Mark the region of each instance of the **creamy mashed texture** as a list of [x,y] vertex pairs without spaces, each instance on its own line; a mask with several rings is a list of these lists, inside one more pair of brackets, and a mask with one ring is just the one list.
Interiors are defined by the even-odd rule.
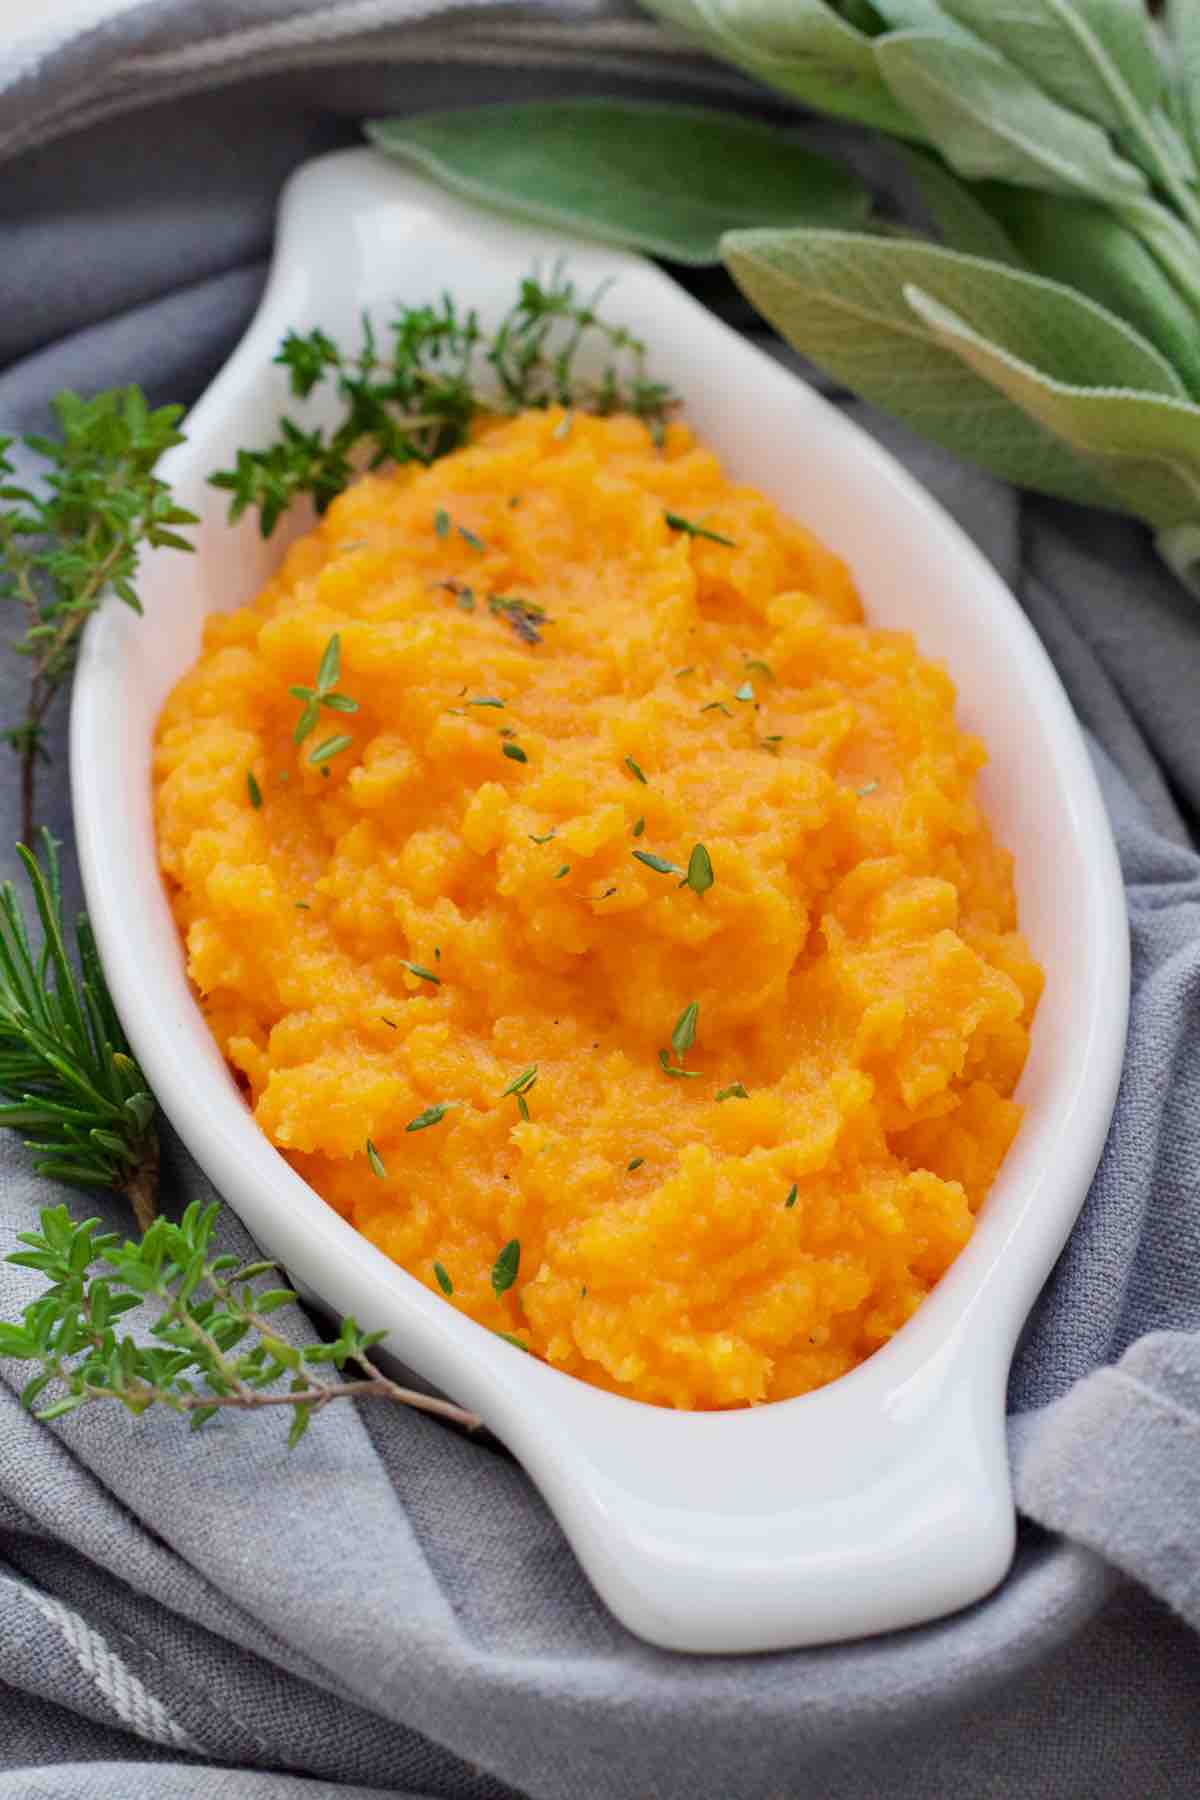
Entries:
[[[961,1249],[1021,1117],[1013,1098],[1042,977],[1018,931],[1009,856],[994,840],[974,792],[984,748],[956,724],[952,681],[903,634],[868,628],[844,564],[675,424],[658,448],[640,423],[547,411],[483,425],[469,447],[434,464],[366,476],[335,502],[252,605],[208,621],[202,655],[168,699],[157,736],[155,778],[160,857],[197,995],[262,1130],[332,1207],[449,1304],[588,1382],[669,1407],[723,1408],[804,1393],[851,1369],[902,1326]],[[323,657],[326,694],[294,739]]]

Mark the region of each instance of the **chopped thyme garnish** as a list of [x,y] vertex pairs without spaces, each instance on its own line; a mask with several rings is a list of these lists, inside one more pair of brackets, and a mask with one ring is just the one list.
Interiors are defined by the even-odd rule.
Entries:
[[491,1280],[493,1291],[497,1299],[510,1289],[516,1281],[519,1270],[521,1251],[520,1241],[514,1238],[504,1246],[497,1257],[492,1271]]
[[687,665],[678,669],[673,672],[675,678],[682,678],[694,672],[696,665]]
[[439,1287],[444,1295],[448,1297],[452,1295],[454,1290],[452,1281],[448,1273],[440,1261],[433,1261],[433,1271]]
[[527,763],[528,759],[525,751],[517,744],[507,740],[502,746],[502,753],[511,760],[521,763]]
[[727,717],[734,717],[729,708],[722,701],[714,701],[706,704],[699,709],[702,714],[712,710],[719,710]]
[[880,784],[878,780],[872,780],[861,787],[856,789],[856,794],[860,797],[866,797],[873,793],[879,788]]
[[794,1183],[793,1184],[785,1202],[785,1209],[790,1209],[794,1207],[796,1203],[798,1195],[798,1184]]
[[533,1354],[528,1345],[516,1335],[502,1330],[495,1330],[494,1335],[526,1354]]
[[538,1080],[538,1065],[534,1064],[528,1067],[510,1082],[500,1095],[501,1100],[511,1095],[516,1098],[519,1114],[523,1120],[528,1120],[530,1116],[526,1096]]
[[489,609],[494,615],[503,616],[520,639],[528,644],[536,644],[542,641],[538,626],[546,620],[546,614],[542,607],[519,596],[509,596],[494,594],[489,597]]
[[645,1158],[641,1156],[636,1156],[627,1165],[627,1172],[633,1172],[644,1164]]
[[469,547],[479,552],[486,552],[486,545],[477,535],[466,527],[459,525],[458,530],[459,534]]
[[557,835],[554,829],[544,835],[531,834],[527,834],[530,840],[538,845],[543,845],[549,842]]
[[712,886],[715,878],[710,856],[704,844],[697,843],[692,849],[686,874],[680,885],[688,885],[700,896]]
[[405,1128],[406,1132],[415,1132],[438,1124],[444,1118],[452,1103],[446,1102],[432,1105],[419,1114],[407,1124]]
[[510,726],[499,727],[498,735],[502,738],[514,738],[516,735],[516,729]]
[[717,1103],[734,1098],[748,1099],[749,1095],[743,1084],[739,1080],[716,1092],[714,1097]]
[[449,513],[443,508],[438,507],[434,516],[434,527],[436,535],[440,538],[445,538],[449,533],[451,522]]
[[693,1046],[699,1009],[699,1002],[692,1002],[683,1010],[672,1032],[671,1045],[678,1062],[682,1062],[684,1055]]
[[246,777],[247,789],[251,805],[255,810],[262,809],[262,793],[253,771],[247,770]]
[[665,874],[680,875],[684,873],[679,867],[652,853],[636,849],[632,854],[633,858],[658,873]]
[[489,696],[469,698],[466,702],[467,706],[503,709],[506,703],[501,699]]
[[645,820],[644,816],[639,816],[632,828],[632,836],[636,838],[640,837],[643,833],[645,829]]
[[753,702],[755,698],[754,688],[750,681],[746,679],[735,691],[735,699],[741,702]]
[[310,764],[320,766],[325,764],[332,758],[353,744],[353,738],[346,734],[339,734],[326,739],[311,752],[308,758]]
[[521,505],[521,495],[512,495],[507,502],[509,509],[516,509]]
[[771,666],[761,659],[746,657],[744,661],[744,668],[750,673],[761,673],[767,680],[774,681],[775,677]]
[[604,900],[616,894],[618,890],[616,886],[611,886],[602,892],[598,899]]
[[318,723],[321,707],[344,714],[358,712],[358,702],[335,690],[340,673],[340,634],[334,633],[329,640],[321,657],[314,688],[294,684],[288,689],[290,695],[303,703],[301,712],[293,732],[293,743],[300,745]]
[[762,747],[771,754],[778,755],[779,747],[784,741],[782,734],[770,734],[761,739]]
[[366,1152],[369,1164],[374,1175],[380,1179],[387,1179],[387,1170],[372,1140],[368,1137],[366,1141]]
[[398,1030],[398,1025],[392,1019],[384,1015],[380,1015],[382,1022],[392,1030]]
[[728,547],[736,547],[735,541],[725,536],[671,511],[665,511],[663,516],[671,529],[685,533],[689,536],[703,538]]
[[644,773],[632,756],[626,756],[624,759],[625,764],[640,783],[648,785],[647,779]]
[[570,865],[562,865],[558,870],[553,879],[557,880],[561,879],[570,873]]
[[298,901],[294,903],[294,908],[300,910],[311,910],[310,904],[303,901]]
[[666,1049],[660,1049],[658,1055],[661,1067],[666,1074],[674,1078],[691,1079],[697,1079],[701,1078],[699,1071],[692,1071],[670,1064]]
[[412,962],[400,959],[402,966],[415,977],[435,985],[440,985],[440,977],[433,972]]

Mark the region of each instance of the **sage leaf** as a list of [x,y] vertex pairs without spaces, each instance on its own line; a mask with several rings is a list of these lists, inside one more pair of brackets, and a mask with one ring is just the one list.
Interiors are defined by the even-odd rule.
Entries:
[[916,285],[970,319],[982,336],[994,335],[1012,353],[1032,360],[1044,357],[1050,344],[1056,378],[1084,386],[1104,381],[1182,397],[1183,383],[1157,351],[1097,305],[1041,278],[925,243],[816,231],[732,234],[724,242],[726,262],[739,286],[785,338],[839,381],[940,444],[1014,483],[1095,505],[1114,506],[1114,496],[1098,472],[971,367],[914,312],[905,297],[905,286]]
[[1200,162],[1200,9],[1194,0],[1167,0],[1165,11],[1165,25],[1178,77],[1173,97],[1178,120],[1195,158]]
[[1141,237],[1111,211],[1095,203],[997,186],[986,188],[986,207],[1028,266],[1048,278],[1076,288],[1130,323],[1162,352],[1182,376],[1191,394],[1200,396],[1200,317],[1181,295]]
[[893,93],[924,126],[926,136],[959,174],[976,179],[990,178],[1068,194],[1120,202],[1147,192],[1142,172],[1117,154],[1104,130],[1057,104],[994,50],[928,32],[910,31],[886,35],[875,41],[876,62]]
[[680,28],[714,54],[814,108],[905,137],[923,138],[920,126],[890,92],[875,63],[871,36],[840,16],[835,7],[820,0],[644,0],[649,10],[667,23]]
[[805,148],[779,128],[695,107],[612,101],[580,100],[480,107],[369,122],[366,133],[381,151],[416,163],[449,188],[473,200],[559,227],[695,266],[718,262],[720,235],[727,229],[750,225],[863,222],[871,205],[867,188],[847,167]]
[[1064,106],[1114,131],[1124,130],[1155,107],[1164,87],[1164,73],[1150,33],[1148,12],[1140,0],[1003,0],[938,0],[946,12],[988,42],[1041,89]]
[[1200,407],[1172,396],[1097,386],[1086,388],[1055,380],[1040,369],[983,339],[965,320],[914,285],[905,294],[915,313],[974,369],[1065,442],[1094,463],[1127,508],[1161,530],[1200,521]]

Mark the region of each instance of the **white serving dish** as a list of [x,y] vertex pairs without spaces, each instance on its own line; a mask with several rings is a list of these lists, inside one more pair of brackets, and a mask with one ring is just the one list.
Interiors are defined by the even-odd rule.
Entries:
[[[486,1420],[538,1483],[603,1600],[635,1632],[664,1647],[701,1652],[757,1651],[840,1640],[929,1620],[984,1596],[1007,1572],[1015,1527],[1005,1442],[1005,1382],[1016,1337],[1078,1214],[1110,1121],[1124,1042],[1128,988],[1127,918],[1113,842],[1080,730],[1049,661],[1013,599],[974,546],[900,466],[821,398],[723,326],[649,263],[584,242],[572,242],[464,205],[372,152],[355,149],[312,162],[288,183],[271,281],[251,329],[187,421],[188,438],[162,466],[181,502],[201,514],[194,558],[163,551],[147,558],[139,584],[146,619],[111,601],[90,626],[75,686],[71,736],[75,818],[87,899],[115,1000],[137,1055],[176,1130],[260,1243],[330,1307],[387,1332],[399,1357]],[[925,653],[945,659],[958,685],[962,718],[992,749],[982,791],[999,834],[1016,854],[1022,925],[1049,975],[1020,1092],[1028,1114],[968,1246],[914,1319],[865,1365],[818,1393],[752,1410],[716,1415],[667,1412],[593,1389],[504,1344],[396,1267],[321,1201],[258,1132],[195,1006],[156,865],[149,774],[153,724],[168,690],[197,654],[203,615],[248,600],[280,556],[280,541],[262,544],[252,517],[232,531],[206,475],[271,437],[280,412],[322,417],[292,400],[272,359],[286,329],[317,325],[356,345],[363,308],[382,326],[398,301],[423,302],[444,290],[495,318],[526,271],[564,253],[582,286],[615,275],[610,311],[649,340],[654,368],[683,395],[690,420],[739,477],[758,484],[850,561],[873,622],[913,629]]]

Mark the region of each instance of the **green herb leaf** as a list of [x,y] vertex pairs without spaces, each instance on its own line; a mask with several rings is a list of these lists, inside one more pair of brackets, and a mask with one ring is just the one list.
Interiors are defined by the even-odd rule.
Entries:
[[758,658],[746,658],[743,665],[749,673],[760,673],[769,681],[774,681],[775,677],[770,665]]
[[519,1240],[514,1238],[505,1245],[497,1257],[492,1271],[491,1282],[494,1294],[498,1299],[513,1286],[517,1278],[520,1264],[521,1248]]
[[752,702],[756,699],[752,683],[748,679],[735,690],[735,699],[742,702]]
[[540,846],[550,842],[556,835],[556,831],[552,830],[550,832],[541,835],[533,834],[527,834],[532,842]]
[[785,1209],[790,1209],[795,1206],[798,1196],[798,1184],[793,1183],[785,1202]]
[[1014,355],[1043,358],[1052,351],[1054,379],[1184,395],[1184,384],[1154,348],[1090,301],[1037,277],[927,244],[814,232],[729,238],[725,250],[734,277],[772,323],[829,374],[944,446],[1015,483],[1088,503],[1111,506],[1115,497],[1104,472],[1088,463],[975,371],[914,312],[905,294],[915,286],[974,321],[976,328]]
[[1163,88],[1163,71],[1151,35],[1148,11],[1125,0],[1008,0],[1000,7],[992,0],[938,0],[945,11],[989,43],[1039,87],[1064,106],[1118,133],[1128,130],[1138,115],[1152,112]]
[[466,699],[466,705],[487,708],[503,709],[506,703],[498,698],[485,696]]
[[434,1104],[427,1108],[407,1123],[405,1128],[406,1132],[414,1132],[434,1126],[441,1122],[453,1103],[447,1102]]
[[955,39],[933,30],[887,34],[876,43],[875,55],[882,76],[901,104],[920,121],[925,134],[958,174],[974,179],[987,178],[1122,204],[1147,192],[1142,172],[1115,152],[1104,130],[1063,107],[990,48]]
[[1082,454],[1102,459],[1106,481],[1130,509],[1161,530],[1193,521],[1200,515],[1200,408],[1168,396],[1076,386],[1059,381],[980,338],[957,314],[914,286],[909,292],[910,305],[930,330],[998,388]]
[[334,633],[329,639],[321,658],[317,674],[316,687],[317,695],[322,696],[335,687],[340,675],[340,634]]
[[452,1295],[454,1291],[453,1283],[448,1273],[440,1261],[434,1261],[433,1268],[436,1280],[443,1294],[448,1297]]
[[505,742],[502,746],[502,753],[510,759],[520,763],[527,763],[528,759],[526,753],[518,744],[511,742]]
[[434,985],[440,985],[440,978],[437,974],[422,966],[400,958],[402,967],[414,976]]
[[369,1137],[366,1141],[366,1152],[369,1164],[374,1175],[380,1179],[387,1179],[387,1170],[372,1140]]
[[636,1156],[627,1163],[627,1172],[633,1172],[644,1164],[645,1158],[641,1156]]
[[673,1078],[688,1079],[700,1079],[702,1074],[698,1071],[690,1071],[670,1063],[667,1052],[664,1048],[658,1052],[659,1061],[664,1073]]
[[632,830],[632,835],[635,839],[639,837],[644,833],[645,827],[645,820],[644,816],[640,816],[634,823]]
[[626,756],[624,760],[626,766],[630,769],[636,780],[643,784],[647,784],[647,779],[644,773],[632,756]]
[[671,1038],[671,1044],[677,1060],[681,1062],[686,1053],[693,1047],[699,1010],[699,1002],[692,1002],[685,1007],[674,1027]]
[[566,876],[570,871],[570,865],[562,865],[556,873],[553,879],[558,880]]
[[749,1095],[741,1081],[737,1081],[717,1091],[714,1097],[715,1101],[719,1103],[733,1098],[748,1099]]
[[714,8],[710,0],[646,0],[650,10],[670,24],[683,30],[718,59],[730,60],[749,73],[814,108],[904,136],[918,135],[920,129],[885,87],[874,60],[872,37],[849,22],[824,0],[758,0],[758,4]]
[[450,515],[443,507],[436,510],[434,517],[434,527],[437,537],[444,538],[448,535],[451,525]]
[[262,793],[253,771],[248,770],[246,776],[247,789],[251,805],[255,810],[262,809]]
[[735,541],[721,534],[692,521],[670,510],[664,512],[664,519],[670,528],[694,538],[702,538],[727,547],[736,547]]
[[486,546],[482,540],[473,532],[467,528],[460,525],[458,529],[460,535],[469,547],[479,552],[486,552]]
[[575,233],[638,247],[680,263],[714,263],[721,231],[739,225],[863,220],[870,204],[865,188],[847,168],[802,147],[795,137],[728,113],[689,107],[604,98],[478,107],[369,122],[366,133],[379,148],[416,163],[456,193]]
[[536,1083],[538,1076],[538,1064],[529,1066],[518,1075],[502,1090],[500,1098],[527,1093]]
[[717,701],[712,701],[704,705],[699,709],[702,714],[712,710],[719,710],[727,717],[734,717],[729,708],[723,702]]
[[698,895],[703,895],[714,883],[715,876],[709,852],[703,844],[698,843],[693,848],[690,855],[685,881]]
[[663,874],[679,875],[683,873],[678,867],[653,853],[638,850],[631,853],[633,858],[656,872]]
[[326,739],[311,752],[308,758],[309,764],[319,766],[325,764],[335,756],[352,745],[353,739],[350,735],[340,734]]

